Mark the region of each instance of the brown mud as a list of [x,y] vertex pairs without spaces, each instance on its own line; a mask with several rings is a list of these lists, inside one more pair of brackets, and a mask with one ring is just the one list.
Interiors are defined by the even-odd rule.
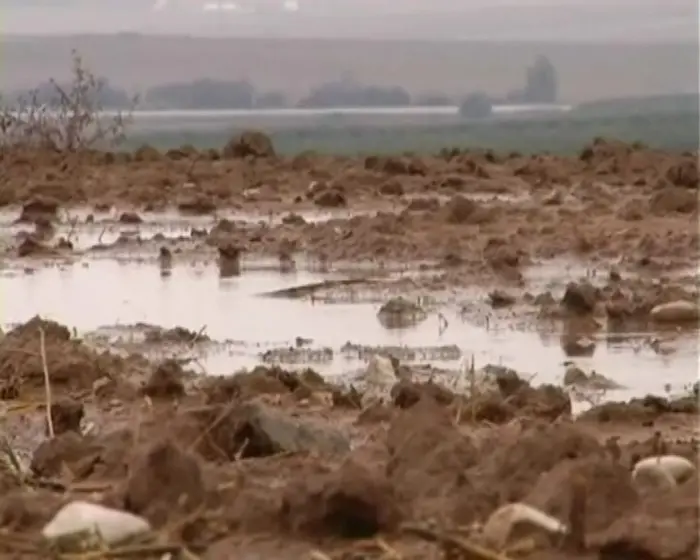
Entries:
[[[0,556],[27,559],[52,557],[39,536],[43,526],[68,501],[87,500],[143,516],[155,530],[130,548],[87,553],[69,558],[338,559],[482,558],[688,560],[698,555],[698,477],[670,489],[632,482],[631,468],[639,459],[663,453],[680,454],[697,466],[698,388],[687,375],[697,362],[697,345],[678,351],[698,330],[698,171],[696,154],[677,155],[597,139],[576,158],[449,150],[439,155],[349,158],[312,154],[280,158],[264,135],[250,132],[218,151],[199,152],[188,146],[162,154],[147,146],[134,153],[3,151],[0,163],[0,246],[4,313],[14,324],[0,339]],[[516,532],[497,547],[486,538],[490,514],[511,502],[528,503],[573,528],[568,537]],[[210,346],[229,352],[239,342],[258,346],[253,367],[233,375],[229,365],[194,370],[196,348]],[[619,383],[656,394],[626,402],[594,402],[581,414],[574,408],[578,392],[615,390]],[[501,366],[463,367],[493,344],[528,371],[558,367],[563,375],[530,376]],[[617,354],[616,361],[590,362],[600,348],[631,336],[644,338],[638,350],[653,355],[656,365]],[[337,355],[375,366],[377,378],[360,380],[318,373]],[[524,337],[516,344],[502,332],[525,324],[558,339],[555,353]],[[610,366],[606,371],[582,371],[584,361]],[[64,320],[70,327],[33,317],[34,312]],[[121,329],[132,339],[118,345],[112,336]],[[453,326],[463,320],[472,326],[465,332]]]
[[[659,453],[659,446],[697,462],[698,392],[672,402],[656,396],[628,403],[609,403],[572,419],[570,398],[557,386],[532,386],[510,369],[493,367],[496,385],[462,396],[434,383],[412,380],[411,368],[393,360],[398,377],[388,400],[363,407],[358,389],[331,385],[311,369],[297,374],[266,365],[232,377],[197,377],[173,361],[151,363],[138,356],[123,358],[89,349],[63,326],[36,318],[8,332],[0,343],[0,382],[2,398],[3,469],[0,475],[0,551],[8,558],[46,558],[38,533],[61,505],[76,499],[96,502],[144,516],[156,531],[138,550],[140,558],[160,558],[164,549],[176,554],[184,548],[197,558],[427,558],[472,558],[468,550],[481,540],[478,528],[499,505],[520,500],[567,522],[576,513],[583,521],[583,543],[540,536],[508,542],[502,557],[569,558],[691,559],[698,553],[698,489],[695,477],[674,489],[632,485],[630,474],[636,460]],[[47,399],[43,380],[50,379],[51,399]],[[177,332],[170,335],[189,339],[194,333]]]
[[[91,224],[101,211],[112,210],[111,219],[138,228],[145,212],[173,209],[184,215],[223,216],[233,211],[254,213],[264,222],[247,228],[233,220],[221,220],[216,227],[190,231],[196,246],[234,247],[243,254],[263,254],[280,257],[302,251],[322,262],[343,260],[432,261],[454,279],[479,273],[520,280],[520,268],[537,259],[572,256],[592,262],[613,260],[638,269],[660,271],[675,267],[693,267],[698,248],[698,173],[696,156],[668,154],[641,147],[596,140],[577,157],[500,155],[489,152],[452,150],[437,156],[407,156],[351,158],[309,154],[288,158],[277,156],[265,137],[250,135],[231,141],[223,150],[199,152],[189,146],[163,154],[147,146],[132,154],[92,152],[65,154],[11,150],[2,154],[3,188],[0,204],[18,206],[18,221],[35,225],[35,231],[13,249],[22,256],[70,251],[71,242],[51,235],[58,221],[73,224],[72,209],[89,207],[96,211],[83,219]],[[310,220],[303,215],[315,210],[345,212],[334,219]]]

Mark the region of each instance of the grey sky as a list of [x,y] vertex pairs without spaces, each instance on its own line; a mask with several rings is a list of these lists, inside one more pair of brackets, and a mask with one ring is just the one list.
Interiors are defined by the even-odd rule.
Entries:
[[204,12],[203,5],[217,0],[167,0],[167,6],[158,12],[151,9],[157,0],[0,0],[0,24],[6,34],[42,34],[138,32],[145,33],[185,33],[195,35],[263,36],[276,37],[346,37],[448,39],[639,41],[698,41],[698,4],[696,0],[375,0],[297,0],[301,9],[294,13],[282,11],[283,0],[237,0],[245,14]]

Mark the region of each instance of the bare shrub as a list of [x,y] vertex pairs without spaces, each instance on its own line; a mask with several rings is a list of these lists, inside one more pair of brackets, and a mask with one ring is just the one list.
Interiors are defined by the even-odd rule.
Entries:
[[114,147],[124,140],[127,126],[131,123],[133,110],[137,102],[137,98],[132,99],[128,110],[106,116],[99,97],[107,82],[96,77],[85,65],[78,52],[72,51],[72,80],[65,88],[52,78],[49,82],[51,89],[49,103],[43,103],[38,89],[9,104],[0,98],[0,149],[20,147],[51,150],[59,152],[78,152],[84,150]]

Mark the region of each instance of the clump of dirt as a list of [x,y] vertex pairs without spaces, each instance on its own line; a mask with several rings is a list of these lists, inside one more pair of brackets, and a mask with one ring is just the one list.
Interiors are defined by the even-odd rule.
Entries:
[[640,399],[635,398],[627,402],[608,402],[594,407],[580,414],[580,421],[592,420],[599,423],[625,422],[638,423],[644,425],[653,425],[654,421],[663,415],[670,414],[698,414],[700,406],[696,395],[690,394],[689,395],[673,399],[668,399],[660,396],[650,395]]
[[693,477],[682,486],[665,493],[651,496],[612,522],[608,529],[600,532],[592,538],[592,546],[599,549],[599,558],[606,560],[622,558],[640,558],[657,560],[668,558],[696,558],[699,549],[698,538],[700,531],[700,512],[697,498],[699,489],[697,477]]
[[609,457],[590,456],[579,459],[565,460],[541,475],[523,501],[562,520],[568,520],[577,482],[581,480],[585,482],[585,526],[587,531],[596,532],[606,528],[638,503],[638,494],[632,485],[629,468],[624,464]]
[[547,473],[562,461],[580,459],[603,454],[602,446],[593,438],[568,421],[552,424],[538,423],[521,431],[503,433],[497,445],[483,449],[478,463],[463,473],[464,481],[460,490],[455,495],[453,517],[459,524],[467,524],[486,517],[494,510],[505,503],[521,501],[530,493],[531,489],[542,474]]
[[46,219],[53,220],[57,219],[59,204],[56,200],[45,197],[35,197],[23,204],[20,216],[17,220],[17,223],[34,223],[39,220]]
[[[78,340],[72,339],[70,331],[64,326],[52,321],[43,320],[38,316],[10,331],[0,341],[0,379],[4,384],[13,381],[17,384],[20,399],[24,391],[43,387],[47,374],[52,385],[68,389],[91,389],[96,381],[102,378],[109,378],[124,370],[126,363],[123,359],[105,352],[100,354],[94,351]],[[42,331],[44,342],[44,352],[42,357]]]
[[161,526],[175,515],[186,515],[203,504],[206,498],[206,488],[201,467],[197,458],[181,449],[170,440],[151,445],[132,460],[129,466],[129,473],[123,497],[124,506],[127,511],[145,516],[155,526]]
[[[476,447],[469,437],[459,430],[448,411],[427,399],[423,399],[414,406],[397,414],[391,422],[387,434],[387,447],[389,459],[386,465],[386,472],[399,493],[407,499],[412,500],[420,499],[430,501],[437,505],[458,488],[461,483],[465,470],[475,464],[478,459]],[[437,513],[438,508],[430,513]]]
[[193,344],[196,342],[207,342],[211,340],[204,332],[196,332],[180,326],[168,329],[164,329],[157,327],[149,327],[145,334],[145,342],[151,344],[161,344],[165,343],[178,344]]
[[369,539],[380,533],[391,532],[397,527],[403,516],[400,501],[390,480],[383,474],[352,461],[348,461],[325,475],[308,476],[305,472],[302,479],[285,487],[281,510],[283,525],[296,534],[300,532],[312,536],[332,536],[351,539]]

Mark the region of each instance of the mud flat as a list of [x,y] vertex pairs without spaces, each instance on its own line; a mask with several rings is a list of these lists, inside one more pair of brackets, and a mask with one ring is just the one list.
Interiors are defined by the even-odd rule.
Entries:
[[[218,153],[182,149],[163,154],[146,147],[133,154],[7,152],[3,156],[5,210],[0,214],[1,286],[4,334],[0,342],[0,552],[12,558],[417,558],[696,558],[698,550],[697,449],[698,427],[697,166],[695,156],[667,154],[599,140],[577,158],[450,152],[429,159],[409,156],[355,160],[309,154],[292,159],[278,158],[264,138],[247,136]],[[82,534],[46,538],[45,527],[63,506],[87,501],[110,508],[110,523],[128,511],[139,528],[124,543],[113,540],[114,527],[101,525],[98,537],[67,509],[60,515]],[[656,456],[676,456],[633,471],[640,460]]]

